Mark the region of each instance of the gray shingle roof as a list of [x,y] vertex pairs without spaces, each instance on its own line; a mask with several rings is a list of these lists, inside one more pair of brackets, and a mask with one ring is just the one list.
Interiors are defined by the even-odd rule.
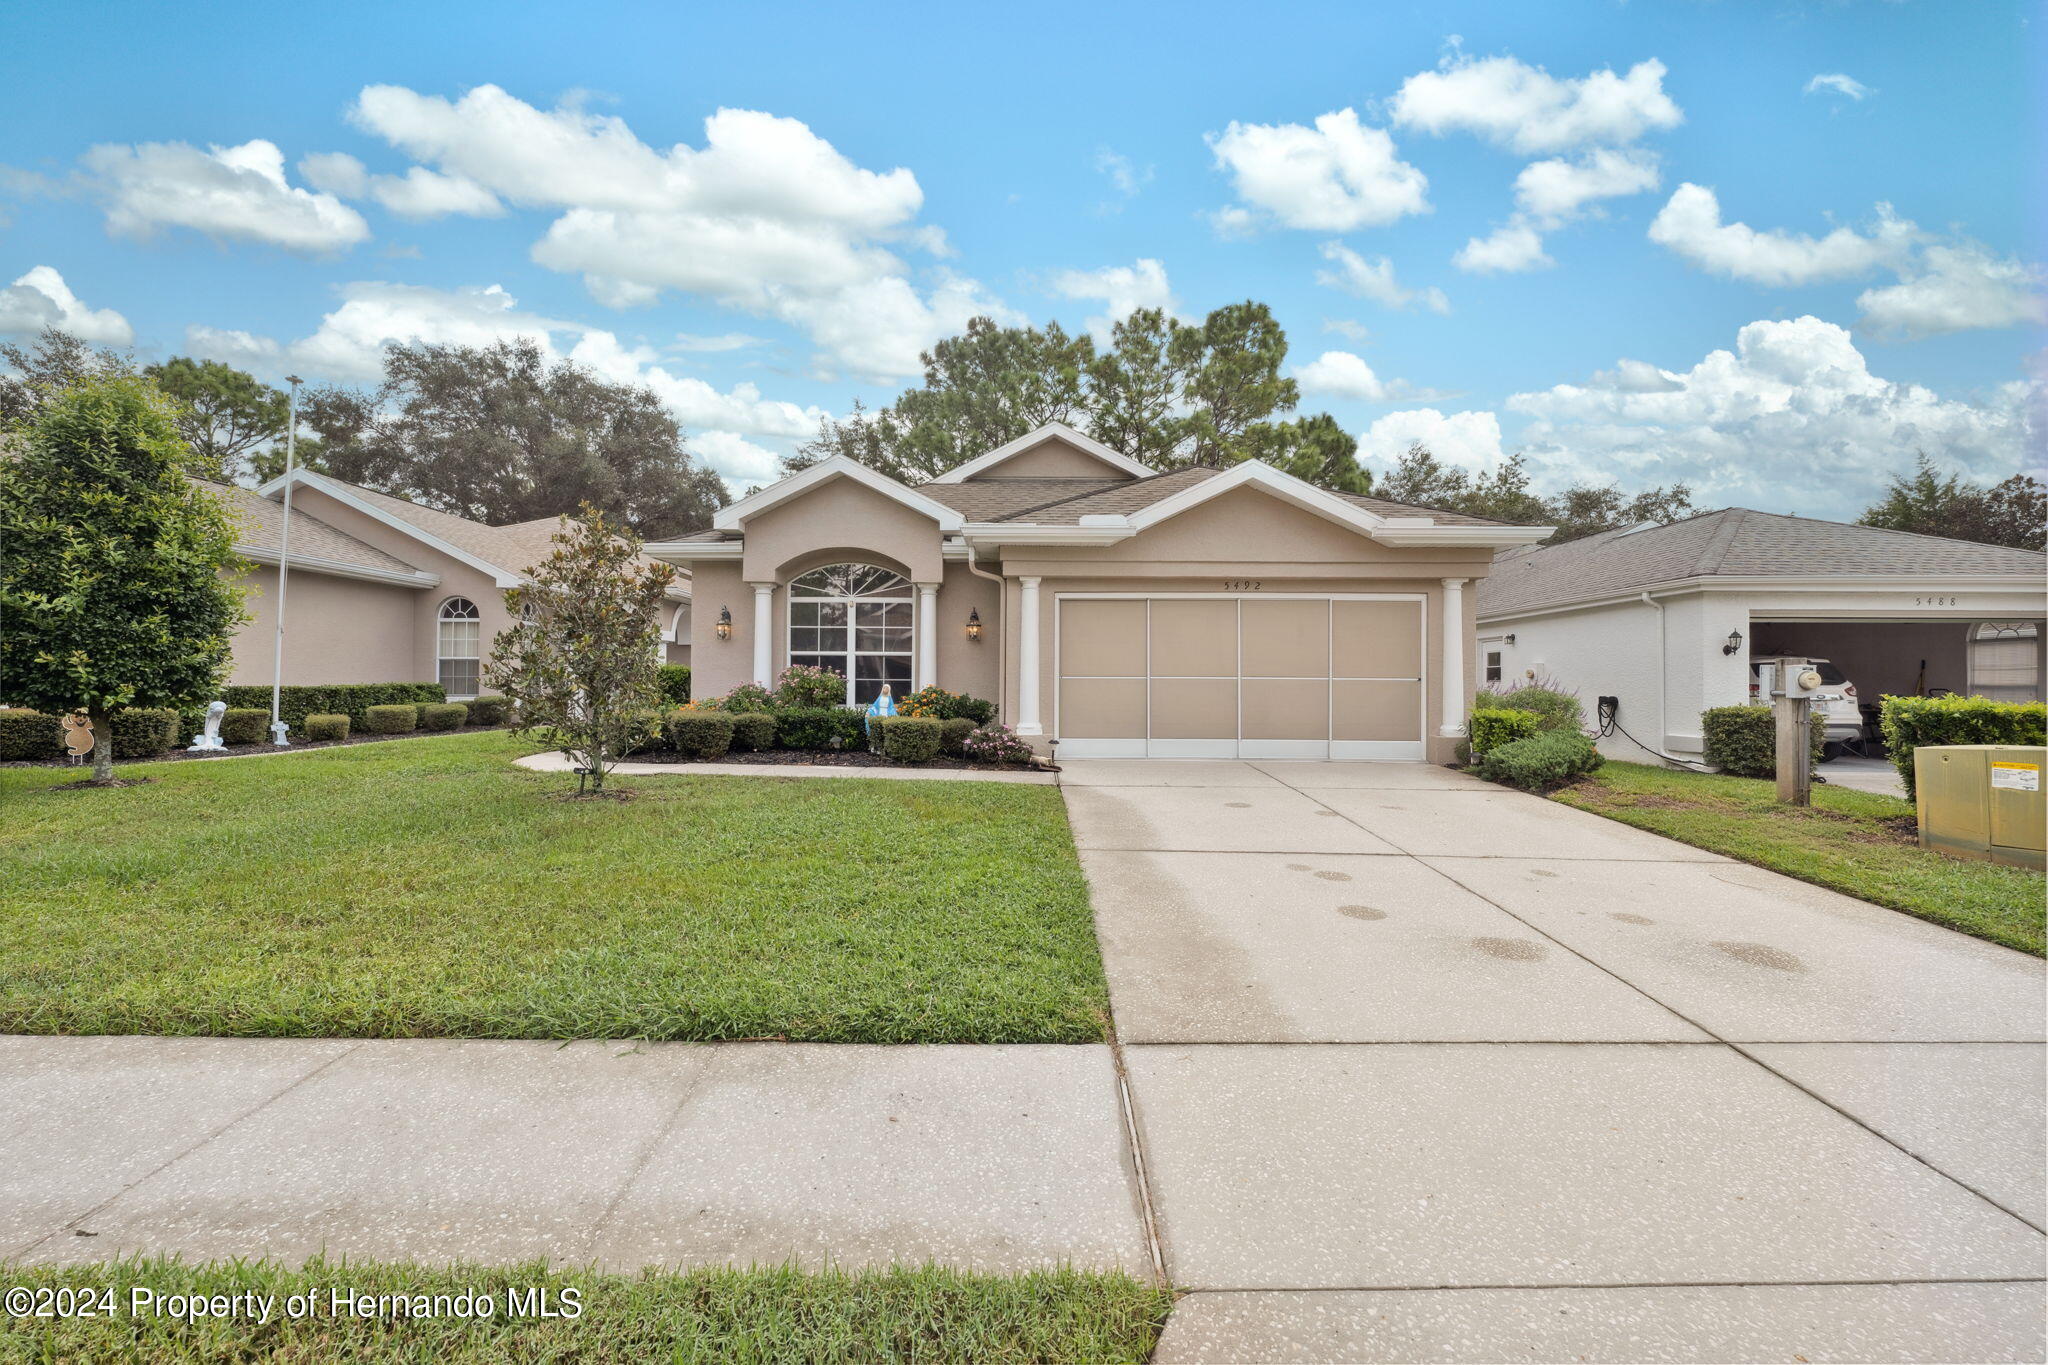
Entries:
[[[971,520],[1074,526],[1083,515],[1128,515],[1225,472],[1221,469],[1197,466],[1139,478],[1083,479],[970,479],[954,484],[924,484],[917,490],[965,513]],[[1365,496],[1339,493],[1338,498],[1384,517],[1424,516],[1443,524],[1499,525],[1481,518],[1394,503]]]
[[[317,519],[295,506],[292,526],[294,563],[302,556],[368,569],[401,574],[417,573],[419,568]],[[238,523],[237,544],[252,550],[278,553],[282,547],[283,505],[240,486],[206,483],[204,487],[225,502]]]
[[1489,616],[1600,599],[1666,582],[1710,576],[1810,578],[1897,575],[2004,575],[2041,582],[2048,573],[2048,557],[2036,552],[1731,507],[1655,528],[1607,532],[1561,545],[1504,551],[1476,592],[1477,614]]

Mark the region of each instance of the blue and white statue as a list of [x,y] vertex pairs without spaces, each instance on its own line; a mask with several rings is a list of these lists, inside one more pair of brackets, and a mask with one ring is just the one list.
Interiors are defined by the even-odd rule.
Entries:
[[898,713],[889,684],[884,683],[879,693],[866,709],[864,727],[869,739],[871,749],[875,744],[877,739],[873,727],[873,720],[878,717],[893,717]]
[[202,752],[223,750],[226,746],[219,736],[219,728],[226,709],[225,701],[216,700],[209,704],[202,733],[195,737],[195,742],[188,747],[188,752]]

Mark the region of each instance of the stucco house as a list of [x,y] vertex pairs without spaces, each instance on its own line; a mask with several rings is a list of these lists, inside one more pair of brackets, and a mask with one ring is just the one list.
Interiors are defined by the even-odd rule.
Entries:
[[1066,426],[1053,423],[913,487],[843,458],[828,459],[721,510],[709,531],[647,546],[647,553],[688,569],[695,601],[689,629],[694,691],[709,696],[750,681],[769,685],[789,663],[827,665],[848,677],[848,703],[863,704],[886,682],[899,693],[928,683],[989,698],[1021,736],[1064,757],[1229,757],[1448,760],[1462,731],[1472,675],[1469,587],[1490,573],[1495,551],[1540,540],[1549,528],[1512,526],[1320,489],[1259,462],[1159,473]]
[[[558,517],[492,527],[311,471],[292,473],[291,564],[287,588],[284,682],[296,684],[439,680],[455,700],[478,695],[484,658],[495,635],[511,624],[503,591],[520,583],[526,570],[550,553]],[[283,540],[285,477],[254,489],[208,484],[230,507],[241,529],[235,549],[256,567],[244,581],[253,618],[236,636],[231,684],[271,683],[277,587]],[[679,574],[661,621],[665,661],[688,663],[690,595],[687,575]]]
[[1732,507],[1665,525],[1612,531],[1556,546],[1523,548],[1505,552],[1476,593],[1481,683],[1497,687],[1545,677],[1581,693],[1590,717],[1600,696],[1616,698],[1618,730],[1599,741],[1609,756],[1640,760],[1654,750],[1696,760],[1702,752],[1701,711],[1750,699],[1752,658],[1790,656],[1830,660],[1869,709],[1884,695],[1980,694],[2002,699],[2041,699],[2048,604],[2048,558],[2040,553]]

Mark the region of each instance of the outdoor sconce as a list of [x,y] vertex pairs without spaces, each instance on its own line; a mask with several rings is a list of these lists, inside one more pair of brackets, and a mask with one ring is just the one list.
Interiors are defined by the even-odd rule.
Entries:
[[1507,645],[1511,646],[1515,644],[1517,636],[1511,632],[1504,637],[1504,641]]
[[1724,655],[1735,655],[1742,647],[1745,637],[1737,630],[1731,631],[1723,648]]
[[969,641],[978,641],[982,633],[982,623],[978,613],[978,609],[972,608],[964,630]]
[[719,640],[730,640],[733,628],[731,614],[728,606],[722,606],[715,628]]

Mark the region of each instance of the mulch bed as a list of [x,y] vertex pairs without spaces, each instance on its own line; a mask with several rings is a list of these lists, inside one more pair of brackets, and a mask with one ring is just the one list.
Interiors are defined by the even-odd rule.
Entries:
[[913,765],[904,764],[866,751],[848,750],[839,751],[774,750],[766,751],[733,752],[712,760],[700,759],[669,751],[644,752],[630,756],[627,762],[670,764],[681,766],[710,763],[764,766],[879,767],[895,768],[914,767],[931,770],[1020,772],[1025,771],[1058,771],[1028,764],[986,763],[954,758],[937,758]]
[[[191,752],[181,746],[150,758],[116,758],[117,768],[131,764],[182,761],[203,761],[267,753],[326,749],[378,742],[446,737],[450,735],[509,729],[510,727],[467,726],[455,731],[417,731],[400,734],[352,734],[346,740],[314,742],[294,740],[287,750],[280,751],[268,743],[230,747],[224,750]],[[19,760],[0,763],[0,768],[59,768],[75,766],[90,770],[90,756],[75,765],[65,756],[49,760]]]

